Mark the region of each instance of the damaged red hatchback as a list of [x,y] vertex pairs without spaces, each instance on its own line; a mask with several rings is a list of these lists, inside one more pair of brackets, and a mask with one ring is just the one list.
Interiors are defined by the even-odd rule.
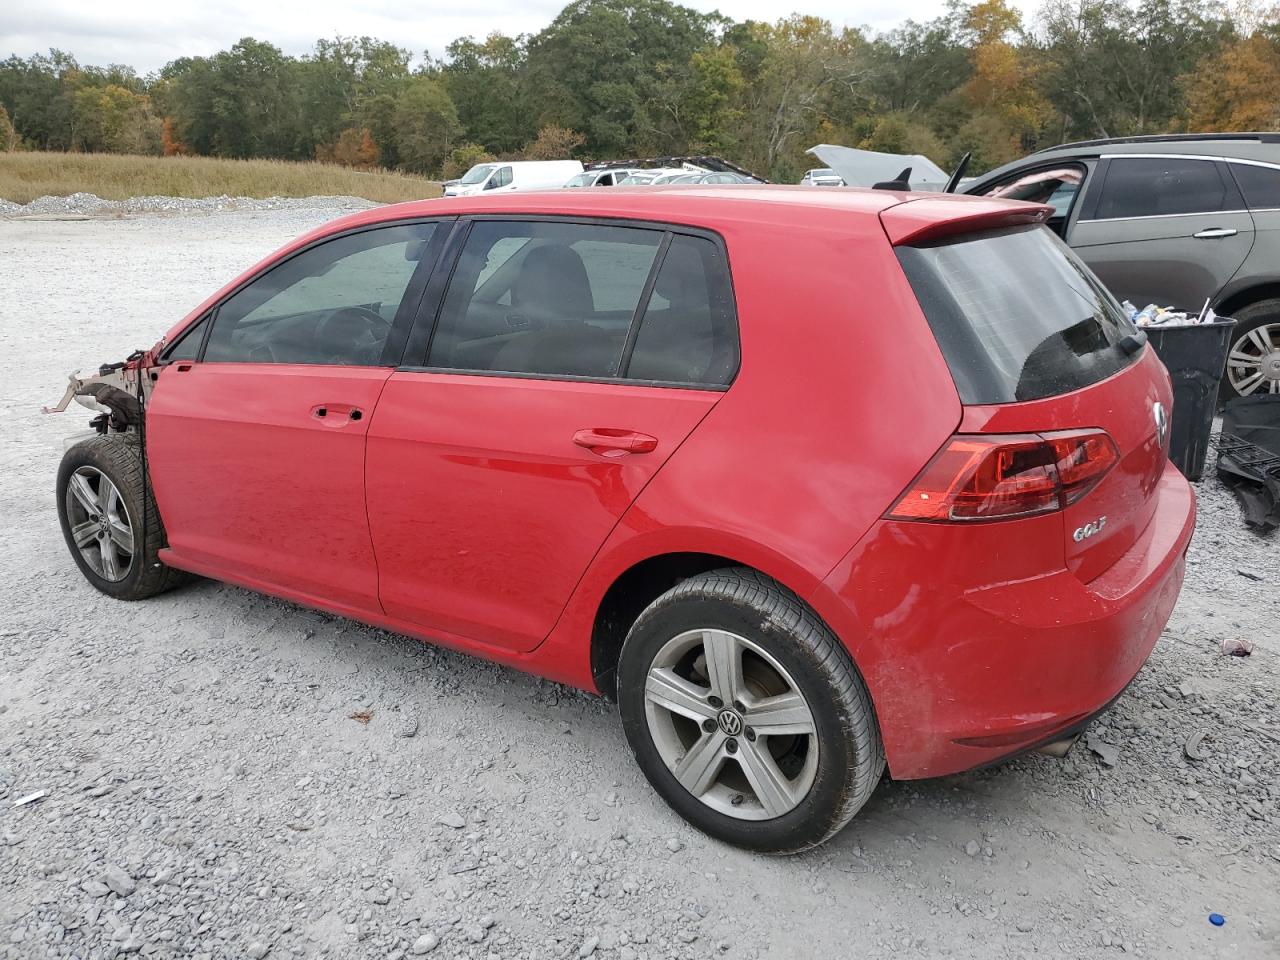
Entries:
[[617,697],[627,738],[651,784],[683,817],[711,835],[756,850],[797,851],[827,839],[862,807],[880,779],[946,775],[1070,739],[1122,692],[1146,660],[1177,598],[1195,515],[1192,489],[1166,461],[1170,383],[1163,366],[1091,273],[1041,224],[1048,207],[944,195],[742,187],[550,192],[420,202],[361,212],[300,238],[211,297],[152,348],[68,389],[99,409],[99,435],[69,448],[58,476],[57,506],[73,558],[93,586],[122,600],[150,596],[192,573],[246,586]]

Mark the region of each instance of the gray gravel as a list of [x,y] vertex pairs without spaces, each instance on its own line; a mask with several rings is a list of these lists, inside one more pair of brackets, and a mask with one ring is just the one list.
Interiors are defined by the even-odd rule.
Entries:
[[[824,848],[791,860],[754,856],[716,844],[686,827],[649,789],[633,764],[612,707],[588,696],[447,651],[210,581],[131,606],[93,592],[74,569],[58,531],[51,490],[63,436],[83,427],[84,414],[40,417],[38,407],[58,397],[66,374],[146,345],[216,286],[293,235],[342,211],[278,209],[80,222],[0,220],[0,354],[7,359],[0,394],[0,511],[8,538],[0,556],[0,958],[45,957],[620,958],[969,957],[1280,957],[1280,565],[1276,543],[1245,532],[1236,503],[1212,477],[1198,485],[1201,517],[1182,600],[1146,671],[1089,737],[1113,766],[1082,742],[1065,762],[1036,757],[933,783],[885,783],[853,824]],[[1222,657],[1219,643],[1235,636],[1256,641],[1251,658]],[[1211,910],[1228,917],[1221,929],[1206,921]]]
[[185,214],[280,210],[285,211],[323,210],[334,216],[334,211],[350,211],[370,208],[377,204],[361,198],[324,196],[300,198],[271,197],[267,198],[230,197],[226,195],[198,199],[166,196],[143,196],[117,201],[103,199],[91,193],[78,192],[67,196],[42,196],[24,205],[0,198],[0,217],[61,218],[95,217],[131,214]]

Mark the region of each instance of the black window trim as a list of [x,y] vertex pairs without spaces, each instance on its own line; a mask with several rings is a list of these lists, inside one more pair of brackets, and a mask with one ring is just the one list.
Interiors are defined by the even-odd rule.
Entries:
[[[409,281],[398,308],[379,363],[357,366],[396,369],[403,360],[412,327],[431,279],[436,272],[446,240],[450,237],[458,217],[448,216],[415,216],[377,221],[326,234],[298,248],[285,257],[273,261],[239,283],[224,295],[192,324],[180,331],[171,344],[166,346],[161,362],[168,362],[167,356],[196,325],[206,323],[196,361],[181,361],[205,363],[205,354],[213,327],[220,309],[233,297],[269,273],[297,257],[329,242],[385,228],[431,224],[436,226]],[[281,364],[259,363],[262,368],[277,366],[341,366],[326,364]],[[254,361],[207,361],[250,363]]]
[[[405,354],[397,372],[610,384],[614,385],[726,392],[735,382],[742,365],[742,342],[732,270],[724,238],[716,231],[702,227],[638,218],[516,213],[462,214],[449,233],[447,250],[438,260],[420,306]],[[482,221],[552,223],[643,229],[663,232],[663,236],[629,327],[617,376],[607,377],[465,369],[427,365],[431,342],[438,328],[445,295],[459,261],[461,253],[473,224]],[[677,234],[711,241],[720,252],[728,285],[734,330],[738,341],[738,362],[725,383],[715,384],[697,382],[648,380],[626,377],[639,327],[657,278],[657,271],[672,240]],[[409,357],[422,358],[420,363],[407,362]]]
[[[217,312],[216,305],[200,315],[195,321],[184,327],[172,341],[166,344],[159,358],[159,365],[165,365],[176,362],[198,362],[203,358],[204,352]],[[199,344],[194,358],[176,358],[172,357],[173,352],[191,335],[198,333]]]

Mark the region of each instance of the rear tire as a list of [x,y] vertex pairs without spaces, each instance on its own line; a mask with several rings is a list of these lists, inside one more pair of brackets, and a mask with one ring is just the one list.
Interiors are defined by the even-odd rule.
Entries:
[[1235,312],[1236,326],[1232,330],[1227,362],[1220,391],[1221,398],[1226,401],[1241,396],[1280,392],[1280,297],[1253,303]]
[[751,569],[733,568],[711,571],[685,580],[655,600],[633,624],[620,655],[618,695],[624,730],[641,769],[657,791],[689,823],[719,840],[755,851],[790,854],[816,846],[838,832],[866,802],[881,778],[886,763],[870,696],[846,649],[809,608],[783,586]]
[[144,458],[135,435],[90,437],[65,452],[57,476],[57,505],[60,524],[71,555],[88,582],[105,594],[121,600],[139,600],[159,594],[189,580],[189,575],[160,563],[157,552],[166,544],[165,533],[149,484],[144,485]]

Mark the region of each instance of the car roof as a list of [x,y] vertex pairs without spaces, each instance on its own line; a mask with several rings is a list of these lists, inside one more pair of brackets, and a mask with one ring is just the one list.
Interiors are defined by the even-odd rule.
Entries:
[[1185,134],[1103,139],[1074,142],[1044,149],[1010,162],[972,179],[962,189],[978,188],[1017,172],[1069,160],[1085,160],[1111,156],[1171,156],[1215,158],[1255,161],[1280,165],[1280,133],[1230,133],[1226,134]]
[[992,225],[1003,217],[1012,223],[1034,211],[1048,211],[1047,207],[1015,200],[983,198],[929,191],[897,191],[854,188],[821,192],[799,185],[751,184],[667,184],[655,186],[614,187],[606,191],[521,191],[494,196],[476,195],[428,199],[372,208],[335,220],[296,240],[298,246],[327,235],[363,226],[418,218],[473,215],[559,216],[647,221],[715,230],[729,226],[791,226],[830,229],[877,217],[893,232],[885,212],[898,206],[892,219],[911,223],[915,233],[936,224],[951,224],[948,233],[964,229],[967,223]]
[[169,340],[236,287],[305,246],[346,231],[411,220],[472,215],[558,217],[647,222],[705,229],[720,232],[775,228],[819,231],[838,239],[854,234],[887,236],[894,245],[926,238],[1022,223],[1042,222],[1052,210],[1046,206],[1011,200],[939,193],[857,189],[822,191],[799,185],[745,184],[721,185],[622,186],[601,190],[572,190],[554,189],[428,199],[370,208],[333,220],[297,238],[248,269],[206,299],[168,332]]

